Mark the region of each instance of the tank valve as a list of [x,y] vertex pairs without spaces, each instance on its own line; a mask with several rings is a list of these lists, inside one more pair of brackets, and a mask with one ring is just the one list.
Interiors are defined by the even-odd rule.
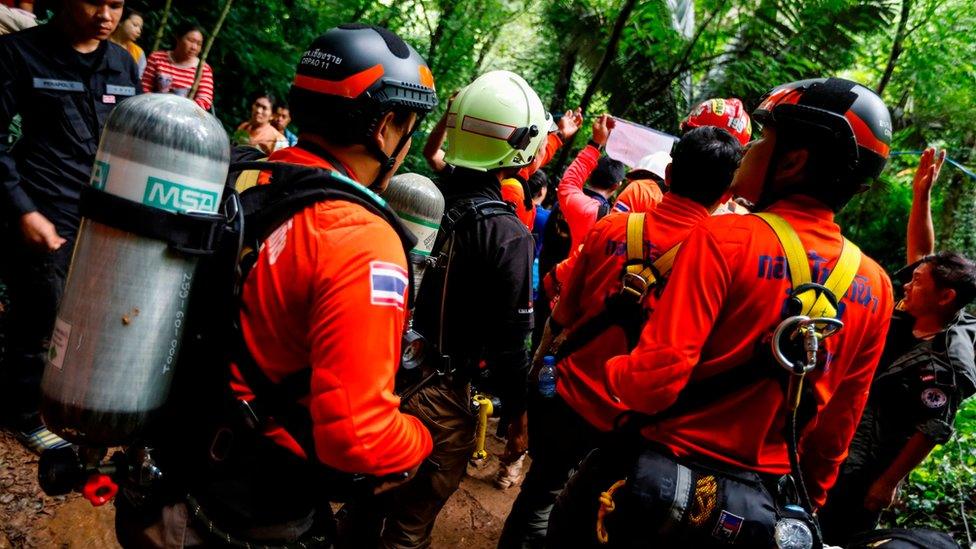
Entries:
[[95,507],[101,506],[110,501],[118,493],[118,486],[107,474],[97,473],[90,476],[82,489],[83,496]]

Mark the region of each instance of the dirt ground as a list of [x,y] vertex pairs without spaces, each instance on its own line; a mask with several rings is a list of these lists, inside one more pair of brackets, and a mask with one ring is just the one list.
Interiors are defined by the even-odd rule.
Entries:
[[[48,498],[39,488],[36,478],[37,457],[27,451],[9,434],[0,429],[0,549],[18,548],[101,549],[118,548],[113,531],[114,509],[110,504],[95,509],[78,494]],[[483,468],[469,467],[469,473],[438,518],[434,531],[434,548],[464,547],[474,549],[495,547],[505,517],[517,493],[517,488],[501,491],[490,485],[498,464],[494,455],[502,451],[503,443],[493,436],[488,445],[492,456]]]

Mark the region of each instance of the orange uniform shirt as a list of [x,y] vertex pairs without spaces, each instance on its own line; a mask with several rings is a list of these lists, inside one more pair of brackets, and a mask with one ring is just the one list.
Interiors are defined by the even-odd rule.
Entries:
[[[525,191],[519,179],[510,178],[502,181],[501,186],[501,192],[502,200],[512,205],[515,210],[517,216],[530,231],[534,228],[536,213],[535,205],[525,208]],[[547,164],[552,158],[557,150],[562,146],[563,142],[556,133],[549,133],[545,142],[541,146],[535,161],[530,165],[523,168],[518,172],[518,177],[526,181],[537,171]]]
[[[694,229],[679,251],[668,285],[632,354],[611,358],[606,365],[608,390],[626,407],[652,415],[669,407],[689,381],[704,378],[757,359],[757,342],[781,321],[781,312],[791,287],[783,251],[773,231],[757,216],[712,216]],[[821,506],[841,464],[862,412],[876,365],[881,355],[893,305],[891,282],[882,269],[871,259],[864,255],[853,284],[841,301],[840,319],[846,324],[842,331],[825,341],[826,368],[809,374],[807,383],[814,383],[817,414],[800,436],[801,464],[812,499]],[[786,474],[790,469],[783,429],[785,420],[783,408],[784,390],[771,378],[684,415],[645,428],[644,435],[669,447],[677,456],[700,456],[759,473]],[[794,197],[775,204],[767,210],[780,215],[794,227],[807,251],[814,280],[823,284],[837,260],[843,241],[830,209],[807,197]]]
[[[312,367],[311,392],[306,402],[312,418],[315,447],[320,461],[341,471],[383,475],[410,470],[432,451],[432,437],[418,419],[399,412],[399,398],[393,393],[394,377],[401,355],[401,340],[406,317],[407,261],[396,233],[383,219],[359,205],[343,201],[323,201],[303,209],[267,238],[243,289],[242,324],[245,341],[256,362],[273,382],[304,368]],[[269,160],[331,168],[325,160],[294,146],[273,153]],[[302,449],[282,430],[278,428],[266,434],[303,456]]]
[[646,179],[631,180],[617,197],[613,207],[615,211],[626,212],[634,212],[649,211],[662,201],[663,197],[663,193],[658,185],[655,181]]
[[509,178],[501,181],[501,196],[503,201],[512,205],[520,221],[531,231],[534,225],[536,214],[536,210],[533,204],[528,210],[524,205],[525,193],[521,181],[514,178]]
[[[586,238],[582,251],[578,254],[571,274],[553,316],[556,321],[571,331],[603,310],[606,298],[619,292],[621,287],[620,279],[626,260],[628,214],[613,213],[600,220]],[[608,358],[629,352],[623,329],[613,326],[558,364],[557,391],[574,410],[595,427],[603,431],[612,430],[615,418],[626,408],[610,399],[606,391],[604,366]],[[684,240],[692,229],[709,215],[707,210],[699,204],[687,198],[669,193],[654,210],[646,215],[643,237],[645,251],[651,261]],[[648,310],[652,310],[660,292],[650,291],[643,305]]]

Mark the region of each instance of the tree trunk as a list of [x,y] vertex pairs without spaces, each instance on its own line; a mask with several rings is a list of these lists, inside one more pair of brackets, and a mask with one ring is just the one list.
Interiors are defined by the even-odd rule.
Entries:
[[626,23],[636,4],[636,0],[626,0],[617,17],[602,58],[589,83],[580,101],[580,108],[585,112],[597,89],[601,80],[615,57],[621,36]]
[[441,5],[442,9],[438,17],[438,21],[433,33],[432,33],[426,59],[428,66],[432,72],[435,70],[435,63],[437,48],[444,36],[445,31],[448,22],[452,16],[455,6],[453,0],[449,0]]
[[166,0],[161,17],[152,46],[150,53],[159,50],[171,10],[172,4],[172,0]]
[[897,62],[903,50],[904,41],[908,34],[907,25],[911,10],[912,4],[912,0],[902,0],[901,11],[897,28],[888,61],[880,81],[876,89],[876,93],[881,96],[890,81]]
[[[617,17],[606,47],[600,62],[582,96],[579,107],[585,114],[601,80],[615,57],[623,30],[636,4],[636,0],[626,0]],[[576,136],[564,143],[556,166],[561,167],[566,163]]]
[[480,49],[478,58],[475,64],[474,73],[475,77],[480,74],[483,65],[488,55],[499,37],[501,33],[501,28],[496,28],[493,33],[482,45]]
[[188,95],[189,99],[194,99],[198,91],[202,77],[204,65],[211,49],[232,6],[234,0],[226,0],[219,17],[207,40],[200,56],[195,75],[194,82]]
[[553,93],[550,106],[551,112],[562,112],[566,107],[566,100],[571,84],[574,71],[577,64],[579,51],[577,47],[571,47],[566,53],[563,59]]

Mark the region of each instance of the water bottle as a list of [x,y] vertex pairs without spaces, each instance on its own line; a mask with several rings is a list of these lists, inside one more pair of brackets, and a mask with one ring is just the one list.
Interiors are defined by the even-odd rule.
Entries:
[[546,398],[552,398],[556,393],[556,364],[555,357],[551,355],[544,356],[543,365],[539,372],[538,379],[538,389],[540,394]]

